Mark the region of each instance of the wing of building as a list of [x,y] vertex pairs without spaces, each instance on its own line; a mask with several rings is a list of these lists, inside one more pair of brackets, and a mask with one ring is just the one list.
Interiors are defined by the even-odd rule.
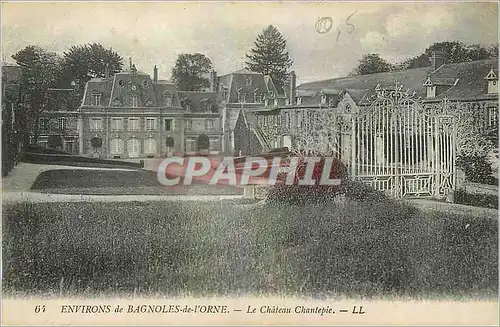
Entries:
[[160,157],[176,153],[208,152],[213,154],[221,152],[221,140],[222,134],[220,114],[216,92],[192,92],[178,91],[175,85],[166,81],[159,80],[156,65],[152,77],[133,68],[109,77],[92,79],[87,83],[79,112],[80,154],[89,156],[111,158],[127,158]]

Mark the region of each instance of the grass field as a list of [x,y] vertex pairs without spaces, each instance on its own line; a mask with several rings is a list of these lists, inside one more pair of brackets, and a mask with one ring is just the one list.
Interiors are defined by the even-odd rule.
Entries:
[[158,181],[157,174],[151,171],[141,170],[122,171],[118,170],[92,170],[70,169],[45,170],[38,176],[31,187],[31,190],[47,193],[60,194],[110,195],[179,195],[183,194],[196,195],[239,195],[243,193],[243,189],[238,187],[230,186],[211,185],[196,183],[189,185],[162,186]]
[[246,207],[229,202],[211,203],[130,202],[126,203],[66,203],[5,205],[3,213],[3,288],[7,294],[39,294],[72,295],[121,293],[149,295],[221,295],[272,294],[313,296],[394,297],[428,298],[433,297],[496,297],[498,293],[498,220],[464,216],[448,215],[442,213],[426,214],[396,202],[349,203],[324,206],[268,206]]

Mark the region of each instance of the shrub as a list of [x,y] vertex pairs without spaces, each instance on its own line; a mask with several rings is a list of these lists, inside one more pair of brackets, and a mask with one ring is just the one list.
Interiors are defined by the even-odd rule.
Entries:
[[468,193],[462,189],[458,189],[455,194],[455,203],[481,207],[498,209],[498,195],[485,194],[473,193]]
[[461,155],[457,157],[457,166],[463,170],[465,174],[466,181],[487,184],[491,183],[492,180],[491,175],[493,171],[490,163],[485,155],[473,155],[467,156]]

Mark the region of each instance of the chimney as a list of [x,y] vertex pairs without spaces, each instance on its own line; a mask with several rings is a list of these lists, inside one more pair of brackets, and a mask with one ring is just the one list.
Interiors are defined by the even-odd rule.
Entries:
[[215,70],[212,70],[211,74],[210,72],[210,91],[212,92],[216,92],[217,90],[217,74]]
[[431,65],[433,69],[433,70],[437,70],[440,67],[445,63],[444,57],[444,53],[439,51],[433,51],[431,58]]
[[109,63],[106,63],[105,66],[105,77],[107,80],[110,76],[110,74]]
[[154,71],[153,76],[153,82],[156,83],[158,82],[158,69],[156,65],[155,64],[153,71]]
[[291,106],[292,105],[295,104],[296,90],[296,75],[294,71],[291,71],[289,74],[288,89],[289,102]]

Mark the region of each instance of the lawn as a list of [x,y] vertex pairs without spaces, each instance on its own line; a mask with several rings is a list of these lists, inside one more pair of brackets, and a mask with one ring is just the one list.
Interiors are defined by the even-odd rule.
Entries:
[[338,204],[294,206],[241,206],[231,202],[209,203],[162,202],[14,204],[3,206],[3,287],[6,294],[70,295],[131,294],[175,296],[232,295],[282,295],[367,297],[454,298],[496,298],[498,293],[498,220],[441,213],[427,214],[397,202],[352,202]]
[[197,183],[188,186],[182,185],[168,186],[164,186],[159,183],[155,172],[144,170],[93,170],[71,169],[44,170],[37,178],[31,188],[31,190],[47,193],[64,194],[107,195],[124,195],[128,194],[137,195],[179,195],[183,194],[194,195],[240,195],[244,192],[242,188],[216,185],[209,185]]

